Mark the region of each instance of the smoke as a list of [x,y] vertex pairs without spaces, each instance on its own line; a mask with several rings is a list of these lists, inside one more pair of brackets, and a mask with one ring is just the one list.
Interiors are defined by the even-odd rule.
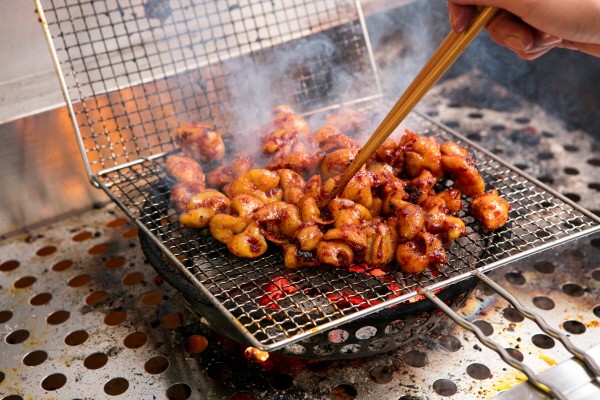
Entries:
[[443,39],[448,26],[446,0],[420,0],[392,10],[377,10],[367,18],[367,26],[375,56],[378,64],[384,93],[396,99],[403,92],[427,61],[437,46]]
[[350,85],[350,78],[332,61],[338,51],[334,42],[325,35],[315,35],[270,49],[269,53],[253,54],[249,63],[244,60],[232,60],[229,64],[229,69],[243,69],[243,75],[237,77],[231,91],[231,100],[228,105],[230,113],[236,116],[238,127],[253,127],[263,123],[272,109],[279,104],[290,104],[298,106],[315,105],[333,100]]
[[[245,149],[258,153],[257,131],[272,119],[271,111],[276,105],[283,104],[291,105],[296,112],[301,113],[331,106],[342,102],[376,94],[377,89],[366,51],[358,45],[362,39],[361,32],[344,25],[334,27],[328,30],[290,41],[267,49],[227,61],[223,68],[229,72],[229,98],[224,106],[229,117],[234,123],[230,126],[231,130],[237,132],[236,142],[243,141]],[[319,128],[318,124],[311,124],[313,129]]]

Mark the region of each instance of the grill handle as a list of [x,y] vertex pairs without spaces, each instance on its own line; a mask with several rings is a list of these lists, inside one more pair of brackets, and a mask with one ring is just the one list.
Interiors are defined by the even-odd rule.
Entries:
[[549,326],[542,317],[529,309],[525,308],[519,300],[488,277],[478,271],[473,274],[511,304],[516,311],[524,317],[535,322],[542,331],[553,338],[558,340],[562,343],[566,350],[582,363],[593,376],[600,377],[600,368],[594,359],[585,352],[576,347],[563,333]]
[[512,357],[502,346],[486,337],[478,327],[460,316],[449,307],[440,299],[430,291],[423,288],[422,293],[426,298],[432,302],[451,319],[461,327],[473,333],[483,345],[493,350],[510,366],[525,374],[529,382],[533,387],[555,399],[562,400],[568,400],[567,397],[552,385],[540,379],[528,366]]

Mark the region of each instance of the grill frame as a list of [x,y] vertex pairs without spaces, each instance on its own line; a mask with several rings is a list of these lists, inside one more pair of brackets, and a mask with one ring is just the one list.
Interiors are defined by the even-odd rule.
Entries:
[[[558,223],[551,223],[542,228],[543,236],[534,240],[543,243],[529,247],[531,243],[525,243],[517,246],[518,254],[509,254],[504,258],[497,258],[488,264],[468,273],[448,274],[440,281],[435,281],[425,275],[413,280],[415,290],[413,292],[362,310],[355,311],[349,316],[320,325],[315,330],[266,346],[252,335],[250,342],[265,350],[275,349],[312,335],[319,331],[332,328],[344,322],[351,321],[383,309],[419,295],[418,290],[423,290],[431,300],[431,291],[437,290],[483,272],[490,271],[508,263],[562,243],[597,231],[599,219],[592,214],[582,209],[572,202],[539,182],[504,163],[492,155],[448,129],[443,130],[467,144],[470,150],[483,154],[485,159],[490,159],[513,174],[544,193],[549,194],[567,209],[552,217],[558,220],[562,212],[576,212],[579,222],[573,226],[569,226],[571,233],[561,237],[562,232],[558,232],[556,237],[551,234],[546,237],[547,228],[558,228]],[[93,183],[103,189],[127,214],[141,229],[150,232],[140,219],[114,192],[128,179],[122,180],[108,181],[104,178],[112,173],[119,173],[140,165],[144,162],[154,162],[173,149],[170,139],[164,141],[169,125],[174,126],[172,121],[165,122],[166,125],[154,126],[153,132],[162,132],[157,137],[157,141],[147,141],[140,145],[134,145],[134,153],[114,151],[120,147],[111,145],[109,141],[91,148],[87,146],[86,137],[81,135],[79,127],[84,126],[91,127],[95,122],[81,120],[83,114],[87,117],[86,101],[91,100],[83,98],[81,104],[75,104],[69,93],[68,82],[63,75],[58,54],[53,50],[53,58],[67,102],[67,106],[72,117],[88,172]],[[110,96],[121,91],[112,91],[104,84],[94,95],[92,100],[99,110],[112,103]],[[169,258],[193,281],[193,276],[161,242],[157,240],[157,244],[163,249]],[[50,48],[54,49],[52,37],[45,19],[40,1],[35,1],[46,33]],[[151,80],[140,79],[141,87],[154,84],[157,77],[168,81],[171,77],[168,73],[157,76],[153,75]],[[102,126],[98,131],[110,138],[110,133],[100,115],[99,121]],[[145,154],[144,151],[157,148],[161,150],[158,154]],[[376,94],[353,100],[349,103],[362,101],[366,98],[378,97]],[[216,302],[215,306],[227,316],[228,311]],[[366,49],[373,67],[374,66],[367,39]],[[160,107],[159,117],[164,117],[169,113]],[[524,225],[522,232],[530,235],[535,233],[527,230]],[[104,164],[102,160],[112,160],[114,165]],[[545,213],[543,205],[539,204],[540,214]],[[109,92],[104,100],[98,101],[105,92]],[[142,104],[141,111],[148,111],[148,107]],[[161,94],[160,89],[154,89],[153,94]],[[576,226],[587,225],[589,229],[581,229]],[[360,26],[364,25],[359,9]],[[339,106],[328,104],[328,110]],[[526,209],[529,204],[524,204],[518,209]],[[135,134],[127,139],[136,141]],[[142,133],[146,133],[146,128],[142,125]],[[189,116],[188,111],[182,111],[184,115]],[[110,155],[106,159],[103,151]],[[191,68],[183,67],[184,72]],[[510,252],[511,248],[501,252]],[[198,288],[202,291],[207,291],[202,287]],[[131,98],[137,99],[134,93]],[[152,123],[156,123],[155,115]],[[424,118],[415,114],[418,118]]]
[[[87,168],[93,183],[104,190],[146,234],[150,236],[171,261],[196,287],[218,312],[216,318],[220,315],[229,320],[248,344],[266,351],[271,351],[309,337],[317,333],[360,318],[417,297],[422,289],[435,291],[471,277],[475,272],[485,273],[517,259],[596,230],[599,219],[541,183],[517,170],[455,132],[436,124],[422,115],[414,113],[404,126],[426,135],[431,134],[442,140],[453,140],[466,146],[479,160],[480,168],[489,185],[499,190],[512,203],[511,226],[513,241],[503,237],[505,230],[481,236],[472,220],[468,225],[469,233],[460,246],[454,246],[449,252],[451,260],[436,277],[427,273],[414,277],[393,272],[388,275],[402,290],[402,294],[390,299],[376,292],[385,285],[369,289],[371,277],[360,279],[356,282],[341,275],[329,276],[331,271],[324,271],[322,283],[337,279],[365,297],[376,299],[380,303],[363,307],[352,305],[349,312],[336,307],[330,312],[321,310],[319,304],[307,306],[319,310],[319,319],[305,322],[306,307],[293,307],[278,314],[268,311],[254,300],[270,293],[264,291],[264,284],[273,283],[274,274],[279,274],[282,256],[272,253],[258,261],[242,262],[241,271],[235,271],[239,260],[233,260],[222,246],[214,246],[214,241],[199,249],[192,245],[191,250],[179,244],[182,236],[186,245],[197,242],[198,238],[191,236],[176,225],[170,225],[165,233],[155,224],[174,219],[173,210],[156,212],[157,207],[167,210],[169,188],[165,187],[161,203],[155,206],[150,198],[167,179],[160,162],[175,149],[169,133],[178,118],[207,117],[228,131],[235,128],[235,123],[227,123],[227,113],[223,108],[223,102],[232,98],[225,88],[214,96],[218,106],[206,98],[207,106],[196,105],[190,109],[176,99],[187,98],[180,93],[190,81],[189,71],[196,67],[210,66],[211,56],[201,54],[195,58],[196,64],[179,66],[175,63],[162,66],[164,73],[157,75],[150,73],[150,82],[138,72],[139,81],[128,80],[126,87],[117,84],[115,88],[107,84],[104,77],[100,76],[101,85],[96,86],[86,66],[84,71],[90,87],[77,82],[77,68],[72,63],[59,64],[61,49],[53,54]],[[144,95],[141,106],[136,105],[130,114],[140,115],[150,108],[161,111],[150,115],[152,124],[150,136],[145,129],[137,134],[130,120],[125,129],[119,129],[117,108],[120,112],[128,111],[123,101],[128,93],[134,97]],[[386,101],[371,100],[372,96],[350,98],[361,110],[373,114],[385,112]],[[340,102],[310,110],[311,106],[322,105],[320,101],[295,104],[312,116],[344,106]],[[204,273],[194,258],[197,254],[209,256],[217,251],[217,262],[208,262],[219,280]],[[238,48],[225,46],[219,54],[217,67],[245,53]],[[312,276],[306,275],[300,279],[321,297],[334,292],[344,297],[339,288],[317,287],[311,284]],[[277,334],[268,333],[260,321],[292,321],[299,315],[299,321],[291,331],[283,327],[283,322],[275,322]],[[363,55],[368,56],[370,67],[374,64],[367,37],[351,35],[356,44],[364,39]],[[52,50],[53,41],[49,26],[46,22],[41,3],[36,3]],[[339,21],[320,22],[319,32],[326,27],[334,30],[345,26]],[[362,30],[364,24],[360,4],[356,3],[355,26]],[[567,227],[567,233],[559,228],[563,214],[571,214],[573,224]],[[476,267],[464,263],[460,268],[456,263],[466,254],[470,255]],[[293,40],[296,36],[272,38],[266,48],[270,49],[285,38]],[[145,139],[146,147],[134,144],[132,153],[127,151],[127,143]],[[310,74],[300,76],[300,81],[323,82]],[[486,239],[494,243],[493,251],[480,259],[488,244]],[[179,40],[164,33],[166,43],[175,40],[175,49],[182,44]],[[234,279],[221,271],[225,265],[234,269]],[[551,200],[555,202],[555,213],[544,216]],[[94,16],[96,24],[101,24],[93,5],[88,17]],[[174,102],[184,108],[178,111],[164,106]],[[69,49],[64,35],[59,36],[68,57]],[[513,194],[507,184],[508,181],[520,187]],[[231,296],[227,291],[233,288],[243,294]],[[117,68],[111,64],[111,73],[118,75],[121,65]],[[160,88],[163,82],[169,94],[164,96]],[[316,92],[308,90],[308,97],[320,94],[317,86]],[[94,134],[94,124],[101,124],[98,135]],[[242,288],[249,283],[255,285],[249,292]],[[172,27],[179,34],[174,24],[163,27],[166,33]],[[58,21],[60,8],[52,8]],[[95,62],[100,66],[99,56],[92,52]],[[68,11],[67,1],[57,0]],[[149,213],[144,207],[147,201],[151,201]],[[109,54],[108,47],[105,47],[100,56]],[[528,208],[537,207],[536,214],[531,214]],[[225,76],[214,76],[213,84]],[[166,125],[158,125],[158,120],[166,119]],[[157,15],[150,15],[150,26]],[[85,12],[81,9],[82,19],[86,22]],[[152,45],[158,48],[162,38]],[[150,3],[145,3],[145,12],[151,14],[147,8]],[[217,25],[222,17],[217,11]],[[167,46],[165,52],[170,53],[174,50]],[[156,166],[144,171],[147,164]],[[308,296],[308,302],[313,303],[315,298]],[[115,11],[106,6],[106,13]],[[317,56],[316,63],[320,66],[321,59]],[[89,104],[95,104],[96,108],[90,110]],[[74,46],[78,47],[82,44],[77,40]],[[131,9],[139,6],[131,2]],[[302,90],[294,93],[295,99]],[[64,67],[69,71],[63,76]],[[125,13],[119,8],[122,18]],[[198,57],[205,57],[198,63]],[[265,50],[261,44],[259,51]],[[332,305],[328,301],[324,307]],[[336,6],[342,3],[332,2]],[[136,19],[135,26],[140,26]]]

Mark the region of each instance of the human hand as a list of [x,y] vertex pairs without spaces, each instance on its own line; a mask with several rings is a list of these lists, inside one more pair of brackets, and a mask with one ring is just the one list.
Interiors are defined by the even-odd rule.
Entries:
[[512,50],[520,57],[527,60],[532,60],[539,57],[554,48],[565,48],[580,51],[600,57],[600,0],[580,0],[576,1],[550,0],[448,0],[450,22],[452,29],[458,32],[464,31],[476,13],[476,6],[493,6],[501,9],[488,25],[487,29],[490,36],[495,42]]

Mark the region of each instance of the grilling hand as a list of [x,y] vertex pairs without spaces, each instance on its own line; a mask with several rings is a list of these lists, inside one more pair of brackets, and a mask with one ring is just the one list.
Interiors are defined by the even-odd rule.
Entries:
[[475,14],[477,5],[499,7],[501,10],[488,25],[487,29],[490,36],[495,42],[512,50],[520,57],[527,60],[532,60],[537,58],[554,48],[565,48],[580,51],[600,57],[600,0],[581,0],[576,2],[559,0],[448,0],[450,22],[452,29],[458,32],[464,31]]

